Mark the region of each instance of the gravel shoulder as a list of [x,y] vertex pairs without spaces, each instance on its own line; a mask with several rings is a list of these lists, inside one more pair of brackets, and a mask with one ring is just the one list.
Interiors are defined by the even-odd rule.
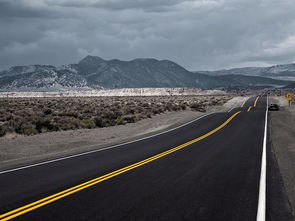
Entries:
[[0,141],[0,170],[5,170],[18,167],[71,155],[102,148],[126,142],[145,137],[173,128],[193,120],[205,114],[216,112],[226,111],[231,108],[239,106],[248,98],[244,97],[240,99],[233,98],[222,106],[209,106],[206,113],[188,110],[175,112],[168,112],[156,115],[151,118],[146,119],[133,123],[103,128],[85,129],[44,133],[31,136],[16,136],[1,138]]
[[269,101],[271,103],[276,103],[281,107],[280,111],[276,111],[270,112],[271,126],[271,133],[272,147],[277,159],[277,160],[283,180],[284,185],[292,208],[293,214],[294,216],[295,208],[295,105],[288,107],[287,100],[283,97],[271,97]]

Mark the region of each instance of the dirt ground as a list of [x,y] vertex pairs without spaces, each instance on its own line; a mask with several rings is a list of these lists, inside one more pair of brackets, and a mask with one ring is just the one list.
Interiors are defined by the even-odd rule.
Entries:
[[295,152],[295,104],[288,108],[288,103],[284,97],[272,97],[269,99],[269,103],[277,103],[280,107],[280,111],[274,111],[270,112],[271,125],[271,132],[272,146],[276,156],[282,176],[285,188],[288,195],[291,206],[293,211],[293,215],[295,215]]
[[248,97],[241,97],[240,99],[234,98],[230,100],[222,106],[212,106],[208,107],[207,112],[203,113],[189,110],[174,112],[168,112],[156,115],[151,118],[142,120],[134,123],[103,128],[73,130],[44,133],[31,136],[22,136],[22,135],[0,138],[0,170],[4,170],[17,167],[40,162],[61,157],[101,148],[133,140],[161,132],[188,122],[201,116],[212,112],[225,111],[234,107],[241,106]]

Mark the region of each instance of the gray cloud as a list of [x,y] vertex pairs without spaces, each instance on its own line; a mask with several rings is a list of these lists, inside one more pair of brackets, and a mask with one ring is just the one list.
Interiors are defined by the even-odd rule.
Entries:
[[1,0],[0,3],[0,18],[3,19],[8,18],[12,19],[17,18],[38,18],[49,17],[53,17],[56,15],[55,11],[48,7],[46,7],[47,5],[46,4],[42,4],[42,2],[38,4],[36,0],[35,4],[34,2],[29,0],[27,4],[24,0]]
[[88,54],[97,55],[107,59],[117,58],[127,60],[139,57],[152,57],[160,59],[171,59],[191,70],[228,68],[249,65],[268,65],[278,63],[287,63],[295,60],[295,6],[291,0],[169,0],[38,0],[0,0],[0,69],[15,65],[21,65],[39,63],[57,65],[76,62]]
[[87,1],[74,0],[70,1],[66,0],[57,1],[53,0],[47,0],[46,2],[50,5],[56,5],[68,7],[87,8],[91,7],[102,8],[109,10],[121,10],[136,9],[140,9],[146,11],[155,11],[157,12],[166,11],[171,7],[180,4],[184,2],[190,2],[194,0],[148,0],[150,1],[144,0],[85,0]]

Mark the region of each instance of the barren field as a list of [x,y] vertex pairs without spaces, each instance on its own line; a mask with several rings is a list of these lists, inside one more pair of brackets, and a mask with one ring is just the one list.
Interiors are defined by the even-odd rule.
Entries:
[[[137,139],[176,127],[199,117],[204,114],[219,111],[226,111],[231,108],[240,106],[247,97],[240,97],[240,99],[231,99],[231,96],[202,96],[164,97],[138,97],[118,98],[114,97],[104,98],[62,98],[20,99],[0,100],[2,103],[6,102],[5,107],[1,105],[2,109],[12,110],[9,116],[16,112],[18,117],[24,121],[28,118],[30,123],[26,122],[32,128],[37,130],[36,134],[28,136],[9,132],[0,139],[0,169],[6,169],[52,159],[101,148]],[[60,117],[58,113],[66,113],[73,112],[81,116],[86,116],[94,122],[97,119],[107,116],[103,121],[110,122],[108,114],[113,112],[112,110],[118,103],[122,105],[115,110],[121,113],[120,119],[124,119],[128,110],[128,117],[134,117],[137,123],[130,123],[108,127],[99,127],[96,123],[92,129],[77,127],[71,130],[52,131],[47,128],[43,128],[39,134],[33,119],[40,119],[40,117],[47,119],[53,124],[53,119],[60,119],[66,121],[79,120],[83,121],[83,118],[61,114]],[[49,108],[43,104],[50,104],[50,115],[43,112]],[[36,110],[38,118],[32,114],[28,115],[25,114]],[[113,123],[117,123],[116,119],[111,118]],[[138,115],[146,119],[139,120]],[[86,108],[89,112],[83,113]],[[37,108],[39,104],[43,108]],[[46,131],[51,131],[47,133],[41,133]],[[137,109],[138,105],[142,108]]]
[[89,129],[113,126],[118,125],[123,125],[127,123],[133,123],[146,118],[150,118],[154,115],[170,111],[175,111],[190,110],[202,112],[206,112],[206,107],[214,105],[222,105],[232,97],[223,95],[224,96],[175,96],[141,97],[97,97],[59,98],[0,98],[0,137],[14,135],[12,134],[31,135],[46,132],[70,130],[85,128]]

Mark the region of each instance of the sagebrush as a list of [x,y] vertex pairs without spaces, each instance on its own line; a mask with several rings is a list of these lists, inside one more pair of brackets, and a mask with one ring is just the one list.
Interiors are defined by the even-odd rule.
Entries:
[[0,137],[8,133],[14,133],[28,135],[32,135],[44,132],[85,128],[105,127],[135,122],[145,118],[150,118],[154,115],[163,113],[167,111],[179,111],[189,109],[197,111],[205,112],[207,107],[211,105],[221,105],[230,98],[227,96],[159,96],[155,97],[95,97],[39,98],[0,98]]

